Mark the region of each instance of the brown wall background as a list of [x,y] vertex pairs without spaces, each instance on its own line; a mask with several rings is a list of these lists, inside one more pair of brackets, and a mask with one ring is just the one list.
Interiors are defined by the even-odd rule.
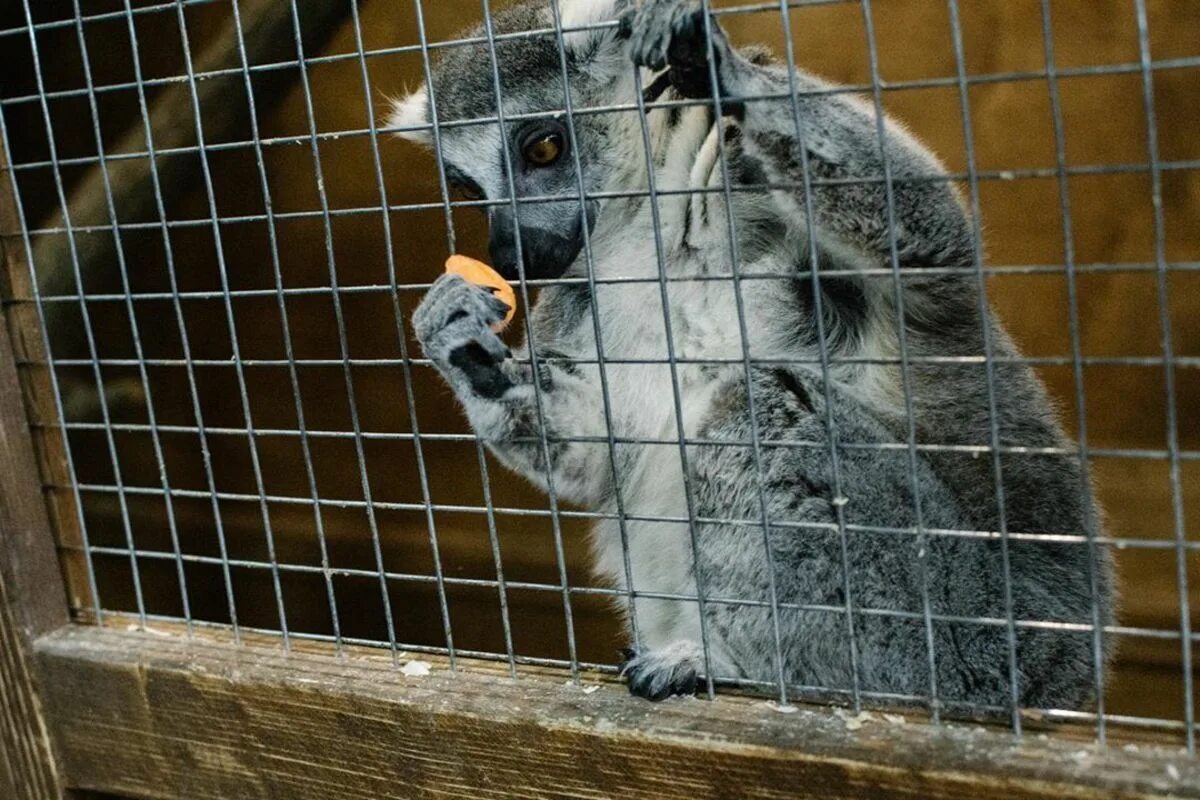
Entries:
[[[1073,175],[1067,183],[1078,264],[1154,264],[1155,243],[1142,82],[1133,0],[1055,0],[1051,4],[1057,68],[1108,67],[1107,73],[1060,78],[1067,162],[1072,167],[1129,165],[1122,174]],[[966,72],[1012,78],[970,85],[968,96],[978,170],[1012,175],[980,182],[981,221],[991,265],[1061,265],[1065,258],[1057,179],[1026,174],[1056,165],[1052,119],[1045,70],[1039,0],[962,0],[960,11]],[[1162,181],[1165,252],[1175,353],[1179,448],[1200,451],[1200,31],[1200,5],[1190,0],[1147,0],[1153,60],[1182,60],[1153,77]],[[968,168],[947,4],[930,0],[876,0],[871,6],[883,81],[926,83],[885,92],[885,106],[958,172]],[[1086,357],[1162,356],[1156,273],[1146,270],[1084,271],[1078,277],[1081,349]],[[1086,418],[1092,448],[1163,450],[1167,444],[1165,387],[1161,365],[1085,366]],[[331,294],[316,292],[287,299],[295,357],[334,362],[300,369],[301,399],[309,431],[351,430]],[[312,65],[309,71],[319,132],[366,129],[368,90],[376,108],[422,81],[419,55],[403,51],[369,58],[370,89],[364,90],[357,59]],[[1113,536],[1167,540],[1174,535],[1169,464],[1164,459],[1094,458],[1093,471]],[[378,581],[335,571],[377,568],[364,510],[325,505],[322,514],[343,636],[386,639]],[[1028,355],[1050,359],[1070,356],[1066,278],[1060,273],[992,277],[989,286],[995,309]],[[848,1],[791,11],[798,63],[838,83],[866,84],[870,73],[861,7]],[[1177,640],[1123,640],[1108,710],[1172,718],[1182,716],[1182,668]],[[192,357],[226,362],[195,369],[206,426],[244,429],[223,304],[216,299],[184,301]],[[1180,625],[1174,549],[1116,551],[1125,589],[1123,624],[1169,630]],[[382,217],[376,212],[334,216],[331,225],[333,256],[342,287],[388,284]],[[350,135],[320,142],[325,192],[333,209],[368,208],[380,204],[369,137]],[[494,518],[508,581],[557,584],[552,525],[546,517],[500,514]],[[442,213],[434,209],[391,213],[396,276],[400,284],[423,284],[435,277],[447,252]],[[481,506],[484,492],[474,444],[442,440],[422,443],[431,499],[444,507]],[[526,656],[566,657],[565,621],[558,592],[509,589],[515,650]],[[494,579],[486,517],[466,509],[432,514],[446,576]],[[362,431],[409,434],[402,368],[394,364],[351,368]],[[375,290],[341,296],[353,359],[396,359],[401,351],[389,293]],[[369,438],[362,444],[372,498],[387,503],[424,502],[411,440]],[[264,152],[275,213],[320,210],[310,146],[301,142],[268,145]],[[387,570],[426,577],[434,570],[425,512],[384,509],[375,516]],[[323,219],[307,217],[278,222],[282,275],[290,288],[329,285]],[[267,228],[261,221],[222,224],[221,245],[232,289],[270,289],[274,286]],[[446,590],[457,647],[504,651],[495,589],[458,585]],[[217,209],[222,218],[264,213],[253,152],[240,147],[210,154]],[[392,205],[438,202],[432,160],[404,142],[380,140],[387,197]],[[416,644],[444,645],[437,598],[428,580],[392,583],[389,597],[399,639]],[[245,375],[255,428],[295,431],[298,420],[286,369],[278,366],[247,366]],[[353,440],[314,435],[311,443],[317,490],[327,501],[364,499]],[[242,359],[282,359],[284,352],[277,301],[266,295],[232,301]],[[266,494],[307,499],[310,492],[298,436],[264,434],[257,443]],[[321,564],[313,511],[303,503],[270,503],[267,508],[280,563]],[[208,226],[173,228],[172,251],[182,291],[220,289],[214,238]],[[285,573],[281,580],[291,630],[323,634],[331,630],[325,583],[320,573]],[[374,0],[361,5],[362,34],[368,50],[413,45],[419,39],[411,3]],[[621,634],[605,601],[576,594],[573,605],[581,659],[612,664]],[[133,80],[125,22],[117,18],[86,27],[94,79],[99,85]],[[181,74],[180,37],[174,12],[137,17],[144,71],[151,77]],[[259,503],[223,499],[219,511],[230,557],[261,562],[267,555]],[[217,489],[257,496],[246,436],[214,431],[208,436]],[[411,372],[421,434],[466,432],[446,390],[424,366]],[[123,233],[134,292],[166,291],[162,236],[151,227]],[[49,90],[83,87],[75,30],[45,30],[37,37]],[[242,625],[278,627],[270,572],[234,566],[232,576]],[[185,371],[176,365],[150,368],[151,388],[160,425],[195,426]],[[85,98],[67,98],[49,104],[60,158],[95,155]],[[169,301],[143,300],[136,317],[148,358],[179,359],[181,343]],[[24,103],[3,106],[15,164],[49,158],[40,107]],[[173,505],[185,554],[218,556],[212,506],[203,498],[177,497]],[[208,487],[195,433],[163,433],[166,468],[173,489],[205,491]],[[131,324],[121,303],[95,301],[88,305],[102,358],[132,358]],[[162,497],[129,495],[130,535],[139,549],[171,552]],[[211,563],[188,563],[185,578],[196,618],[226,621],[223,574]],[[148,433],[117,432],[117,461],[125,485],[155,487],[160,483]],[[182,613],[174,563],[145,557],[138,563],[149,613]],[[124,548],[126,538],[115,493],[83,494],[91,544]],[[75,430],[70,438],[81,483],[114,484],[112,460],[102,433]],[[298,70],[291,88],[258,120],[263,138],[308,135]],[[144,423],[147,419],[136,368],[105,367],[114,421]],[[34,92],[27,39],[0,38],[0,98]],[[425,11],[430,40],[445,40],[481,14],[476,0],[428,0]],[[127,557],[97,555],[98,579],[105,608],[135,609]],[[102,93],[99,112],[108,149],[139,119],[134,91]],[[21,198],[31,224],[48,216],[57,203],[50,168],[19,172]],[[489,461],[490,492],[496,507],[545,510],[546,499]],[[736,39],[780,46],[778,11],[725,18]],[[1190,541],[1200,541],[1200,461],[1183,460],[1181,501]],[[224,2],[187,7],[188,34],[198,50],[229,17]],[[78,418],[99,418],[90,369],[60,368]],[[561,521],[571,585],[591,585],[580,521]],[[1079,429],[1071,366],[1040,367],[1072,431]],[[167,204],[172,220],[208,219],[208,198],[199,183]],[[461,251],[486,252],[477,215],[456,214]],[[1200,551],[1189,552],[1192,628],[1200,627]],[[320,52],[354,52],[354,29],[347,21]],[[87,276],[89,293],[120,289],[110,268]],[[37,20],[70,17],[69,2],[36,3]],[[0,29],[24,23],[19,3],[0,1]],[[63,336],[56,357],[84,357],[78,336]],[[87,166],[64,167],[67,190],[79,183]],[[400,291],[405,315],[422,292]],[[119,9],[120,2],[96,2],[87,13]],[[221,101],[245,105],[244,91]],[[245,125],[226,139],[248,139]]]

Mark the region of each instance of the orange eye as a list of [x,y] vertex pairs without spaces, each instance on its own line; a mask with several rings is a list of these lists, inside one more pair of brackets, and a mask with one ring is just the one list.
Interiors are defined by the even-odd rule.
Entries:
[[525,146],[523,154],[526,161],[535,166],[548,166],[556,162],[561,156],[563,148],[563,141],[561,136],[555,132],[532,141]]

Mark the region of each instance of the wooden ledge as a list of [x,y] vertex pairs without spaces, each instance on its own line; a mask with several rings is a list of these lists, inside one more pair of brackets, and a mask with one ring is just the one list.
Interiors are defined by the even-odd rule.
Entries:
[[1004,730],[885,721],[879,714],[860,726],[825,710],[803,708],[784,714],[765,701],[746,698],[678,699],[655,705],[631,699],[622,687],[596,679],[582,687],[567,684],[563,672],[529,669],[514,681],[495,665],[471,661],[453,675],[442,660],[421,656],[432,667],[428,676],[406,677],[380,652],[352,649],[340,660],[323,647],[298,644],[286,655],[274,639],[249,637],[240,646],[204,634],[189,640],[167,625],[148,632],[70,625],[37,641],[36,654],[47,710],[70,785],[139,797],[317,799],[443,797],[863,798],[1200,797],[1200,764],[1174,748],[1094,749],[1084,744],[1031,734],[1017,747]]

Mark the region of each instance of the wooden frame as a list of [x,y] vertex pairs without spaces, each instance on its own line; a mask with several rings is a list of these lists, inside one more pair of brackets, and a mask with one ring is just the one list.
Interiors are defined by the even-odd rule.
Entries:
[[299,643],[286,655],[275,638],[245,636],[240,644],[200,635],[188,641],[180,627],[164,626],[151,633],[100,627],[69,627],[36,642],[49,720],[71,784],[153,798],[285,797],[300,800],[429,796],[446,793],[472,797],[565,797],[960,798],[1200,797],[1200,763],[1156,748],[1098,750],[1066,736],[1029,736],[1017,747],[1005,730],[958,724],[937,729],[893,715],[871,714],[862,719],[813,708],[784,713],[762,699],[723,697],[713,702],[682,698],[658,704],[640,703],[612,682],[571,685],[561,671],[529,669],[514,681],[503,665],[476,661],[452,675],[445,660],[430,658],[430,674],[408,678],[381,651],[352,648],[339,660],[326,647]]
[[[68,605],[47,507],[42,494],[39,470],[26,413],[38,390],[37,378],[23,384],[17,371],[15,354],[39,349],[40,340],[10,339],[10,326],[24,322],[23,330],[36,333],[37,326],[8,312],[0,322],[0,578],[0,707],[0,797],[44,799],[64,796],[61,774],[41,709],[31,657],[34,639],[68,623]],[[12,291],[11,281],[29,273],[19,242],[0,240],[0,270],[7,293]],[[0,232],[18,230],[14,200],[7,183],[0,185]],[[0,146],[0,170],[8,166],[7,154]]]

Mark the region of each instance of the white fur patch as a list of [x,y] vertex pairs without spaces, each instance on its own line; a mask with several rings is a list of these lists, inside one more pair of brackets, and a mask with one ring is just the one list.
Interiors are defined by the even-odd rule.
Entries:
[[572,32],[570,29],[584,27],[615,20],[617,16],[617,0],[555,0],[558,5],[559,21],[563,29],[569,31],[564,34],[563,40],[566,48],[577,55],[593,55],[593,51],[610,29],[600,28]]
[[431,124],[427,91],[422,87],[394,103],[388,119],[388,127],[406,129],[396,131],[396,135],[404,139],[425,145],[432,144],[432,135],[428,128]]
[[616,0],[558,0],[559,14],[563,28],[581,27],[616,18]]

